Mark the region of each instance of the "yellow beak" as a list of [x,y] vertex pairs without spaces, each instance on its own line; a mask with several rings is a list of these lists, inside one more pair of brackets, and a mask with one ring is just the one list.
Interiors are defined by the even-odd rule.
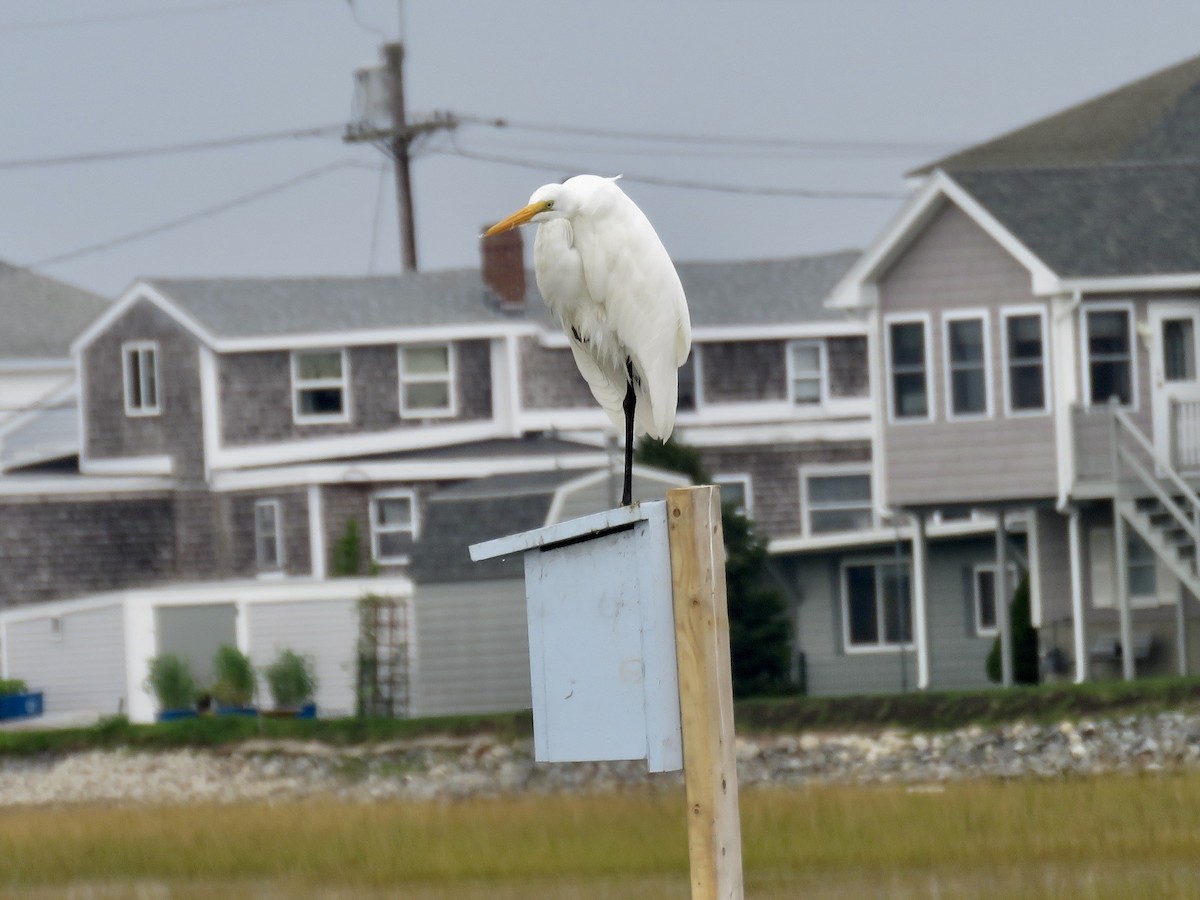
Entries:
[[485,232],[484,236],[489,237],[512,229],[526,223],[534,216],[547,208],[547,204],[544,202],[532,203],[519,210],[508,217],[492,226]]

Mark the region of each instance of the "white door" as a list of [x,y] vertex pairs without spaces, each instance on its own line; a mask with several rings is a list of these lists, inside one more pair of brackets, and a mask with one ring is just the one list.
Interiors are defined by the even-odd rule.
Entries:
[[1200,353],[1200,303],[1183,301],[1152,302],[1147,309],[1152,338],[1151,364],[1153,432],[1155,445],[1160,457],[1171,462],[1178,471],[1200,472],[1200,380],[1197,363]]

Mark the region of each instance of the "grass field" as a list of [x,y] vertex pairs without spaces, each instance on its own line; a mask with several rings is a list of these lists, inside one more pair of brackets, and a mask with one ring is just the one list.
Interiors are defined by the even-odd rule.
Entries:
[[[322,802],[281,805],[115,809],[86,807],[0,812],[0,896],[28,898],[359,898],[583,900],[688,897],[683,794],[631,792],[617,795],[531,797],[452,803],[358,805]],[[845,897],[1200,898],[1200,774],[1077,780],[966,783],[915,791],[899,787],[831,787],[743,791],[742,820],[748,898]]]

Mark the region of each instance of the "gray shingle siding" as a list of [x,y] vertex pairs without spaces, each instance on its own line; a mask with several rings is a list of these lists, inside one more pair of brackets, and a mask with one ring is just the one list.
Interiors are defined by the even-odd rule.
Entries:
[[867,353],[867,340],[865,336],[847,336],[825,338],[829,376],[829,395],[834,398],[860,398],[869,396],[869,373]]
[[566,348],[543,348],[535,338],[523,338],[520,343],[520,390],[522,407],[531,410],[577,408],[592,408],[595,404],[588,385],[579,372],[571,351]]
[[230,570],[228,574],[246,577],[258,574],[255,525],[255,506],[258,500],[279,500],[278,527],[282,529],[283,571],[289,575],[304,576],[311,574],[311,549],[308,522],[308,499],[306,491],[267,491],[233,495],[227,498],[225,506],[228,511],[230,539]]
[[[147,301],[138,301],[87,347],[82,356],[85,453],[94,460],[166,454],[174,458],[175,476],[185,481],[203,478],[204,469],[197,340],[173,319]],[[155,416],[128,416],[125,411],[122,352],[124,342],[145,340],[158,342],[158,396],[161,412]]]
[[175,571],[175,525],[172,501],[165,497],[128,498],[97,495],[54,500],[43,498],[27,502],[5,501],[0,510],[0,607],[57,599],[77,594],[149,584],[169,578]]
[[785,351],[785,342],[778,341],[705,342],[701,347],[703,387],[701,393],[705,403],[727,403],[785,399],[787,395]]

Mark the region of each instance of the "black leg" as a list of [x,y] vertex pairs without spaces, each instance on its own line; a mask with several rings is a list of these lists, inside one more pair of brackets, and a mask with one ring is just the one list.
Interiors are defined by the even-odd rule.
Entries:
[[625,463],[622,502],[622,506],[630,506],[632,502],[632,472],[634,441],[634,417],[636,402],[633,374],[632,362],[627,359],[627,370],[628,376],[626,396],[624,402],[625,424]]

